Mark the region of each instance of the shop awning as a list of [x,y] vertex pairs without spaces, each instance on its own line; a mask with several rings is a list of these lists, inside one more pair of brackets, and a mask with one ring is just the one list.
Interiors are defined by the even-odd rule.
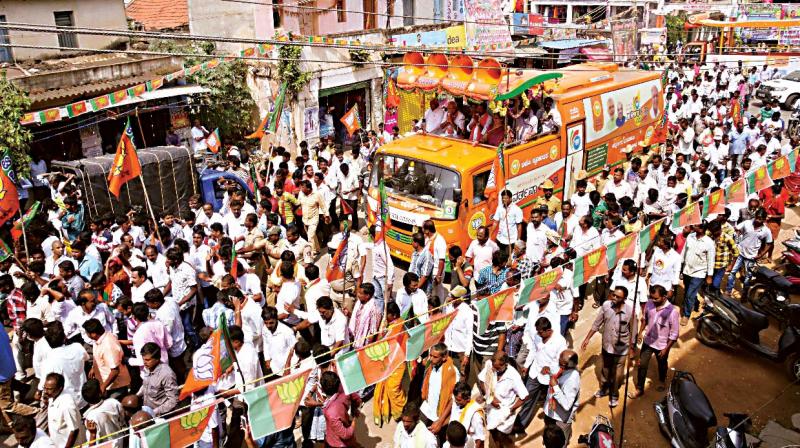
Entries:
[[580,49],[580,53],[586,56],[589,61],[612,61],[612,55],[608,48],[600,46],[593,46],[589,47],[584,47]]

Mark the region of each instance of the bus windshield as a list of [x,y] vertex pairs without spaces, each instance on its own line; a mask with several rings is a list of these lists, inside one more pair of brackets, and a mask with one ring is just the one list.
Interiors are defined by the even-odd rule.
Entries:
[[382,175],[387,193],[398,198],[411,200],[412,204],[405,204],[403,208],[410,207],[407,211],[416,212],[430,212],[431,216],[440,219],[455,219],[456,203],[454,197],[454,190],[461,187],[460,176],[457,172],[421,161],[392,155],[383,155],[374,165],[371,182],[373,186],[378,186],[378,176],[379,166],[384,166]]

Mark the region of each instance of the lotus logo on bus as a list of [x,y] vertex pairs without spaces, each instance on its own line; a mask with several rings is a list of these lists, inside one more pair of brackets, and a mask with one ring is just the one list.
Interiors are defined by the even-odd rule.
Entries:
[[551,160],[557,160],[559,156],[559,152],[558,147],[557,145],[552,145],[549,150],[549,156]]
[[468,233],[471,239],[476,239],[477,229],[486,224],[486,216],[483,211],[479,211],[472,215],[470,219],[468,227]]
[[520,167],[520,163],[518,159],[514,159],[511,164],[511,171],[512,175],[514,175],[518,174]]
[[277,385],[276,387],[278,395],[282,403],[287,404],[295,404],[304,390],[305,386],[305,376],[300,376],[300,377],[282,384]]
[[431,329],[432,335],[436,336],[437,335],[444,331],[452,320],[452,315],[444,318],[436,320],[437,321],[432,322]]
[[180,424],[182,428],[188,430],[196,428],[199,426],[200,422],[204,420],[208,414],[210,408],[204,408],[185,415],[180,418]]
[[602,114],[602,105],[600,101],[596,99],[593,103],[593,108],[592,106],[594,116],[599,118]]

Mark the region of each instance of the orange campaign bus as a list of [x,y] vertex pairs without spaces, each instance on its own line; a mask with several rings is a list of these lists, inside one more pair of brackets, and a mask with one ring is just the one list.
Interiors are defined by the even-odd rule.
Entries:
[[[446,77],[437,88],[448,93],[447,85],[458,85],[458,90],[471,99],[507,99],[540,85],[546,95],[552,97],[561,115],[562,125],[557,133],[537,136],[534,140],[503,148],[502,153],[505,170],[506,188],[512,192],[514,201],[523,209],[524,218],[528,220],[530,209],[541,192],[539,186],[549,178],[555,185],[554,193],[559,197],[568,197],[574,189],[574,175],[584,169],[590,177],[598,174],[605,165],[616,165],[625,162],[624,148],[633,146],[634,154],[644,145],[655,144],[664,108],[660,73],[620,68],[614,63],[587,63],[566,67],[557,73],[529,70],[499,69],[483,60],[474,71],[464,74],[464,56],[459,56],[459,76],[470,76],[459,83],[447,78],[449,72],[439,65],[434,71],[412,66],[401,67],[397,87],[410,89],[419,77],[426,91],[432,88],[431,72]],[[367,198],[368,215],[374,216],[379,206],[378,180],[383,179],[387,196],[390,225],[386,239],[392,256],[408,262],[412,254],[411,237],[427,219],[433,220],[439,234],[443,235],[449,247],[456,244],[466,248],[480,226],[488,225],[493,213],[484,191],[488,182],[493,163],[499,152],[497,147],[474,145],[468,140],[421,134],[415,134],[385,144],[377,150]],[[496,70],[487,76],[486,66]],[[474,98],[470,92],[478,92]]]

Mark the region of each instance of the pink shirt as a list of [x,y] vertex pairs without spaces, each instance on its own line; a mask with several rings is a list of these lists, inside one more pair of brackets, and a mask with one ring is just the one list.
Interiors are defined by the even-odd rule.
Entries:
[[173,341],[165,326],[160,321],[154,320],[150,320],[140,324],[135,333],[132,339],[135,358],[130,359],[130,365],[143,366],[140,354],[141,348],[147,343],[152,342],[157,344],[161,350],[161,363],[168,363],[168,350],[172,345]]
[[96,342],[93,351],[94,365],[97,370],[103,382],[109,377],[113,368],[119,368],[119,374],[109,388],[114,389],[130,385],[130,377],[127,367],[123,362],[123,351],[116,335],[106,331]]
[[470,244],[465,255],[467,259],[473,258],[472,264],[474,268],[474,272],[480,272],[481,269],[487,266],[491,266],[492,257],[493,253],[500,249],[493,240],[488,240],[484,245],[480,245],[477,240],[473,240]]
[[340,386],[340,390],[324,403],[323,408],[323,413],[325,418],[326,426],[325,442],[328,447],[339,448],[347,447],[353,444],[355,425],[352,424],[352,419],[349,413],[352,401],[361,402],[357,394],[346,395]]

